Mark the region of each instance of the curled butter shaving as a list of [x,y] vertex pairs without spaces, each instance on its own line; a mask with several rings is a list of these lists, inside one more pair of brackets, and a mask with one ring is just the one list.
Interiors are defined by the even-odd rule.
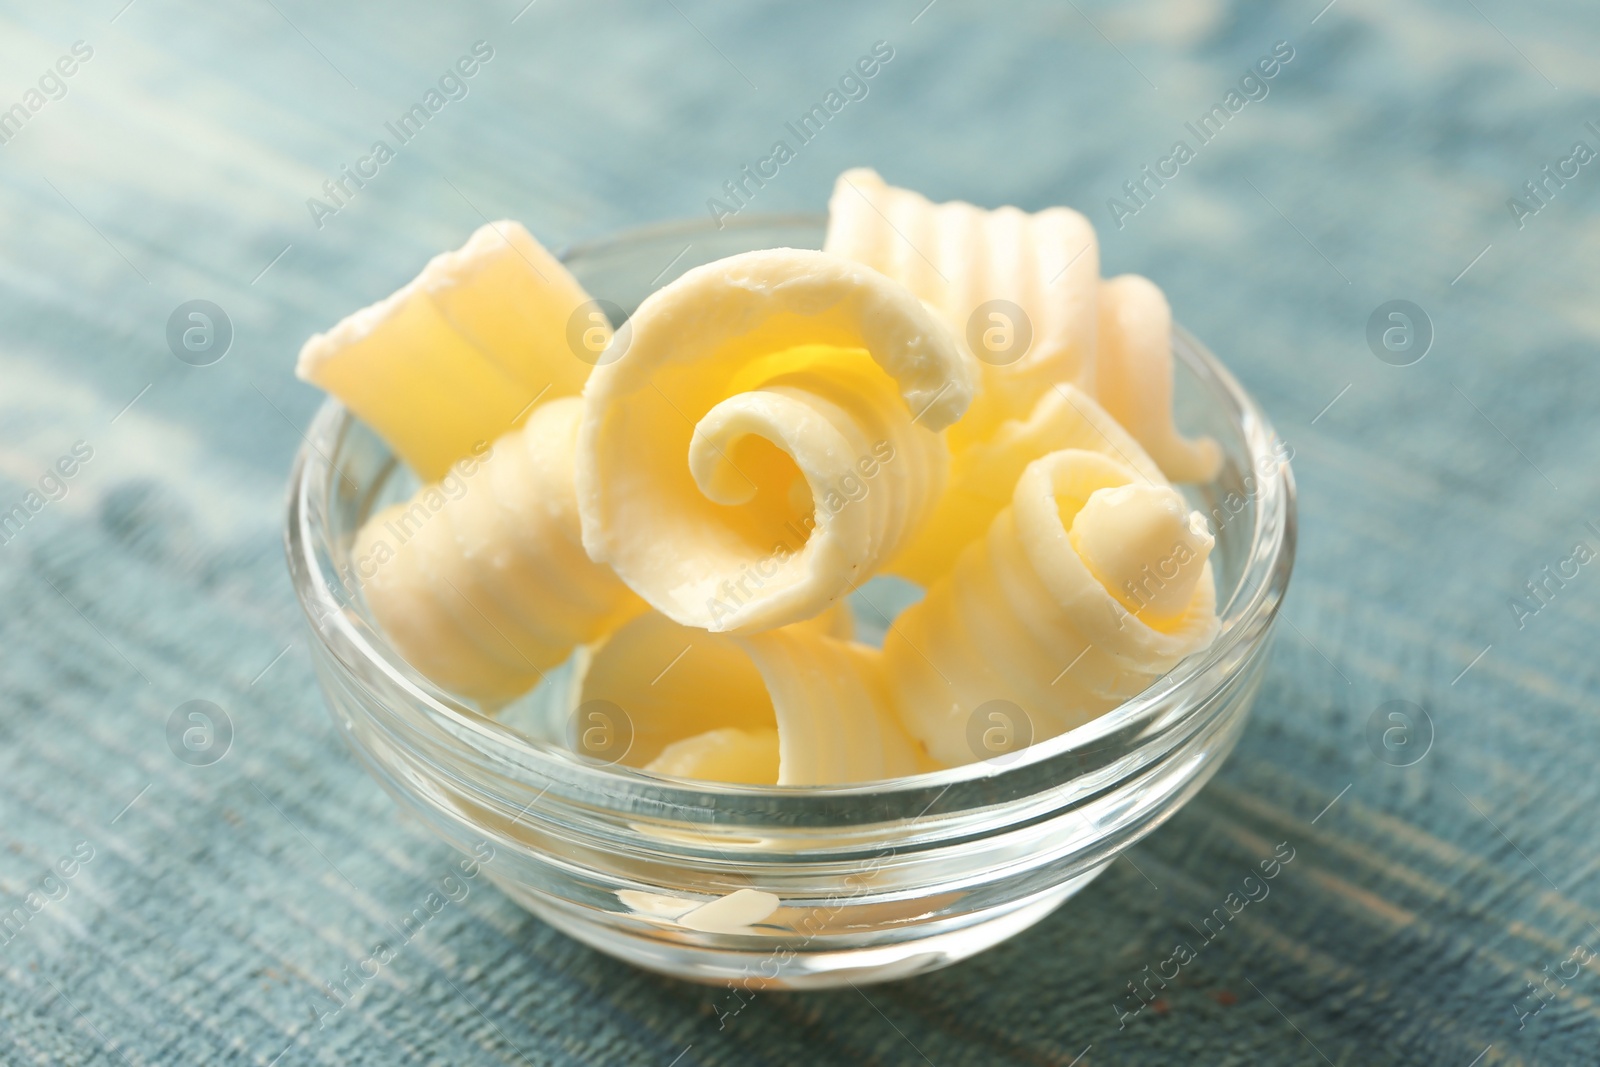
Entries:
[[1175,429],[1172,416],[1171,312],[1161,291],[1146,279],[1129,275],[1101,282],[1097,239],[1089,222],[1077,213],[1060,206],[1029,215],[1011,206],[988,211],[960,201],[936,204],[914,191],[889,186],[871,169],[853,169],[840,175],[830,202],[826,250],[863,262],[904,283],[947,322],[981,362],[982,388],[967,416],[949,432],[954,454],[988,439],[1006,420],[1025,418],[1044,391],[1068,383],[1095,397],[1155,459],[1170,480],[1204,482],[1214,477],[1221,463],[1221,450],[1211,439],[1185,440]]
[[1223,461],[1220,446],[1210,438],[1188,440],[1178,433],[1172,418],[1173,364],[1171,349],[1172,319],[1170,307],[1162,291],[1148,279],[1135,275],[1123,275],[1099,283],[1100,345],[1096,376],[1096,392],[1105,409],[1143,445],[1171,481],[1206,482],[1215,477]]
[[952,456],[949,483],[930,517],[907,548],[888,567],[895,573],[925,586],[947,573],[964,546],[981,537],[995,516],[1010,503],[1017,481],[1028,464],[1049,453],[1069,448],[1092,451],[1123,462],[1152,484],[1167,484],[1159,467],[1119,423],[1091,397],[1073,385],[1060,385],[1046,390],[1025,418],[1003,421],[988,439],[976,441]]
[[[494,440],[516,423],[534,401],[579,394],[590,368],[573,354],[565,334],[570,315],[590,299],[569,272],[516,221],[499,221],[480,227],[461,249],[435,256],[416,279],[385,299],[348,316],[331,329],[313,336],[301,347],[296,374],[334,395],[380,435],[425,482],[443,479],[454,462],[470,454],[475,444]],[[599,331],[610,337],[602,316]]]
[[670,744],[644,768],[664,775],[748,784],[773,784],[779,780],[779,739],[777,730],[772,728],[749,730],[726,727],[708,731]]
[[503,435],[481,459],[457,465],[443,481],[422,488],[408,501],[377,512],[357,533],[351,554],[372,614],[407,661],[440,685],[493,707],[536,685],[542,672],[564,661],[576,645],[593,641],[644,607],[606,566],[592,562],[582,547],[572,475],[572,456],[582,407],[578,398],[568,397],[539,405],[520,428]]
[[[1011,206],[988,211],[958,200],[937,205],[915,191],[889,186],[875,171],[859,167],[840,174],[830,201],[825,250],[866,264],[899,281],[936,312],[970,347],[969,331],[981,337],[991,321],[985,313],[992,301],[1006,301],[1024,314],[1026,327],[1004,308],[998,321],[1032,336],[1024,351],[974,354],[980,358],[982,388],[968,415],[950,432],[957,452],[967,442],[984,439],[1005,419],[1025,417],[1046,388],[1068,382],[1093,394],[1097,322],[1098,242],[1092,226],[1081,214],[1061,206],[1030,214]],[[1009,337],[1020,345],[1020,333]]]
[[750,636],[741,643],[761,672],[773,700],[779,738],[780,770],[778,785],[838,784],[877,780],[911,774],[926,768],[918,749],[895,714],[880,651],[859,643],[809,635],[790,628]]
[[621,762],[634,767],[648,767],[676,743],[717,731],[734,730],[749,734],[777,728],[771,701],[759,671],[731,638],[680,625],[654,611],[646,611],[604,638],[591,652],[578,699],[580,708],[594,701],[606,701],[624,715],[633,740]]
[[925,761],[895,715],[884,676],[881,652],[849,640],[849,612],[841,605],[810,621],[746,637],[710,633],[680,625],[652,611],[625,623],[594,651],[581,688],[580,702],[605,701],[625,715],[633,738],[623,762],[666,774],[762,784],[801,785],[865,781],[908,774],[924,768]]
[[886,673],[901,718],[934,758],[948,764],[966,763],[993,754],[975,749],[969,730],[973,714],[995,701],[1005,701],[1029,721],[1020,743],[1040,740],[1076,727],[1143,690],[1185,657],[1208,646],[1219,629],[1209,557],[1212,541],[1199,514],[1191,514],[1173,489],[1152,483],[1130,466],[1094,452],[1068,449],[1034,460],[1017,481],[1011,503],[994,518],[985,537],[968,545],[949,574],[896,620],[884,643]]
[[943,325],[902,287],[863,265],[817,251],[777,249],[735,256],[693,270],[647,298],[615,339],[586,386],[576,476],[585,547],[656,609],[679,623],[715,632],[756,632],[804,619],[826,608],[896,553],[923,521],[943,487],[948,453],[938,432],[963,413],[975,389],[973,363]]

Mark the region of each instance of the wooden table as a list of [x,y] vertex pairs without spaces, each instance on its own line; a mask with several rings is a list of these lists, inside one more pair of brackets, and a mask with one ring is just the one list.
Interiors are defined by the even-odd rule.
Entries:
[[[0,552],[0,889],[14,925],[0,939],[0,1061],[22,1064],[777,1063],[1593,1063],[1600,1059],[1600,892],[1596,888],[1600,552],[1599,163],[1577,163],[1574,142],[1600,151],[1600,19],[1592,5],[1428,2],[1043,4],[582,4],[561,0],[412,5],[82,0],[2,6],[0,110],[13,106],[0,163],[0,509],[26,505]],[[408,824],[339,743],[314,684],[280,549],[284,476],[318,396],[290,373],[301,340],[399,285],[489,217],[517,217],[553,246],[664,218],[694,216],[880,40],[894,57],[750,202],[749,211],[820,211],[837,170],[862,163],[938,198],[1082,208],[1101,230],[1106,272],[1141,271],[1166,286],[1179,318],[1227,359],[1292,444],[1301,491],[1301,554],[1269,680],[1238,752],[1200,798],[1052,918],[1008,944],[942,973],[856,992],[761,996],[719,1023],[720,991],[643,974],[558,936],[485,885],[448,909],[336,1017],[321,992],[423,896],[451,856]],[[479,40],[492,54],[414,137],[332,213],[306,206]],[[1281,842],[1295,859],[1158,998],[1131,1018],[1128,985],[1165,957]],[[233,732],[224,758],[204,766],[176,759],[168,721],[193,699],[220,705]],[[194,299],[223,308],[233,335],[219,362],[173,357],[168,317]],[[1425,358],[1368,346],[1368,319],[1391,300],[1412,301],[1432,326]],[[1194,156],[1135,202],[1122,192],[1182,138]],[[1276,45],[1292,54],[1269,81],[1240,81]],[[1204,143],[1187,129],[1216,104],[1228,122]]]

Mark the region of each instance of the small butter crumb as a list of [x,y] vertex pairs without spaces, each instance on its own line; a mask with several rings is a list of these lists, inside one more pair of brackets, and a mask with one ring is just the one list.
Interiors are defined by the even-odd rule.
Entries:
[[744,888],[702,905],[679,918],[679,925],[692,930],[709,933],[738,933],[767,918],[779,908],[780,900],[776,895],[749,888]]

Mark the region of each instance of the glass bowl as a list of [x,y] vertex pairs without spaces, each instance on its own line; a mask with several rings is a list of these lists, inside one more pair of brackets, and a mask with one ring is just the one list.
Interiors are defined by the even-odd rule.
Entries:
[[[1237,740],[1259,687],[1293,559],[1295,523],[1291,452],[1226,368],[1181,328],[1174,332],[1179,426],[1219,440],[1227,461],[1214,483],[1184,489],[1213,524],[1221,633],[1211,648],[1185,661],[1136,698],[1076,730],[993,760],[911,777],[854,786],[760,787],[670,779],[619,765],[600,764],[504,724],[436,687],[404,662],[376,627],[350,574],[351,537],[368,514],[409,478],[380,440],[331,400],[317,414],[293,469],[285,539],[291,576],[309,625],[320,682],[343,737],[382,786],[450,845],[476,858],[502,891],[555,927],[608,954],[675,977],[769,988],[814,988],[899,978],[951,964],[1037,923],[1177,810],[1214,774]],[[813,216],[771,216],[657,226],[572,248],[562,258],[591,293],[631,311],[649,292],[694,266],[756,247],[820,247],[824,220]]]

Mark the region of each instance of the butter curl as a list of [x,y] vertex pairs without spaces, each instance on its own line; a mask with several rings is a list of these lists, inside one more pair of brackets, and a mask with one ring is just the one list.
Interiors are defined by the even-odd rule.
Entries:
[[586,385],[576,478],[585,547],[658,611],[681,624],[716,632],[755,633],[814,616],[863,581],[900,550],[923,522],[942,490],[948,458],[940,431],[962,415],[975,392],[975,367],[947,328],[906,289],[870,268],[823,252],[777,248],[736,256],[697,268],[647,298],[617,336]]
[[[1026,716],[1032,729],[1017,731],[1018,738],[1040,740],[1079,726],[1137,694],[1186,657],[1210,645],[1220,627],[1208,554],[1213,544],[1200,515],[1190,513],[1172,488],[1152,485],[1131,466],[1092,452],[1065,449],[1032,462],[1017,482],[1011,503],[994,518],[985,537],[967,546],[952,571],[895,621],[884,645],[886,675],[906,728],[941,762],[960,765],[995,753],[975,749],[968,731],[973,714],[995,701],[1006,701]],[[1099,494],[1137,486],[1139,499],[1131,505]],[[1109,590],[1090,562],[1125,585]],[[1167,521],[1173,508],[1182,509],[1182,522]],[[1116,529],[1098,531],[1093,524],[1118,522]],[[1091,549],[1090,561],[1079,554],[1078,544]],[[1160,536],[1163,529],[1172,534],[1170,546]]]
[[[951,431],[957,451],[970,441],[984,440],[1004,419],[1025,417],[1046,388],[1065,382],[1094,393],[1099,247],[1092,225],[1079,213],[1061,206],[1030,214],[1010,206],[989,211],[961,201],[935,203],[914,191],[890,186],[873,170],[858,167],[840,174],[830,201],[825,250],[862,262],[906,284],[969,346],[978,338],[974,356],[981,361],[981,390],[967,417]],[[996,328],[1002,341],[998,349],[985,342]]]
[[1143,445],[1171,481],[1207,482],[1221,469],[1222,453],[1218,443],[1210,438],[1187,439],[1176,430],[1172,413],[1174,382],[1171,309],[1163,293],[1152,281],[1137,275],[1124,275],[1102,281],[1099,287],[1100,342],[1096,390],[1102,405]]
[[650,611],[625,624],[594,650],[582,681],[579,702],[603,701],[620,709],[630,723],[633,743],[623,762],[661,773],[758,784],[805,785],[870,781],[913,773],[930,766],[895,714],[879,650],[850,640],[850,615],[843,604],[812,620],[749,636],[717,634],[679,624]]
[[[525,416],[534,402],[579,394],[590,368],[576,357],[565,334],[570,317],[590,300],[573,276],[517,222],[505,220],[484,225],[459,249],[434,256],[418,276],[391,296],[349,315],[331,329],[304,342],[295,373],[334,395],[376,431],[424,481],[437,481],[477,443],[494,440]],[[597,315],[596,336],[610,339],[610,325]]]
[[572,472],[581,402],[570,396],[538,406],[521,427],[502,436],[482,458],[457,464],[442,482],[423,487],[406,503],[393,505],[374,515],[357,533],[351,552],[367,603],[389,639],[413,666],[439,684],[493,709],[534,686],[545,671],[566,659],[575,646],[593,641],[645,607],[608,568],[589,559],[582,546]]

